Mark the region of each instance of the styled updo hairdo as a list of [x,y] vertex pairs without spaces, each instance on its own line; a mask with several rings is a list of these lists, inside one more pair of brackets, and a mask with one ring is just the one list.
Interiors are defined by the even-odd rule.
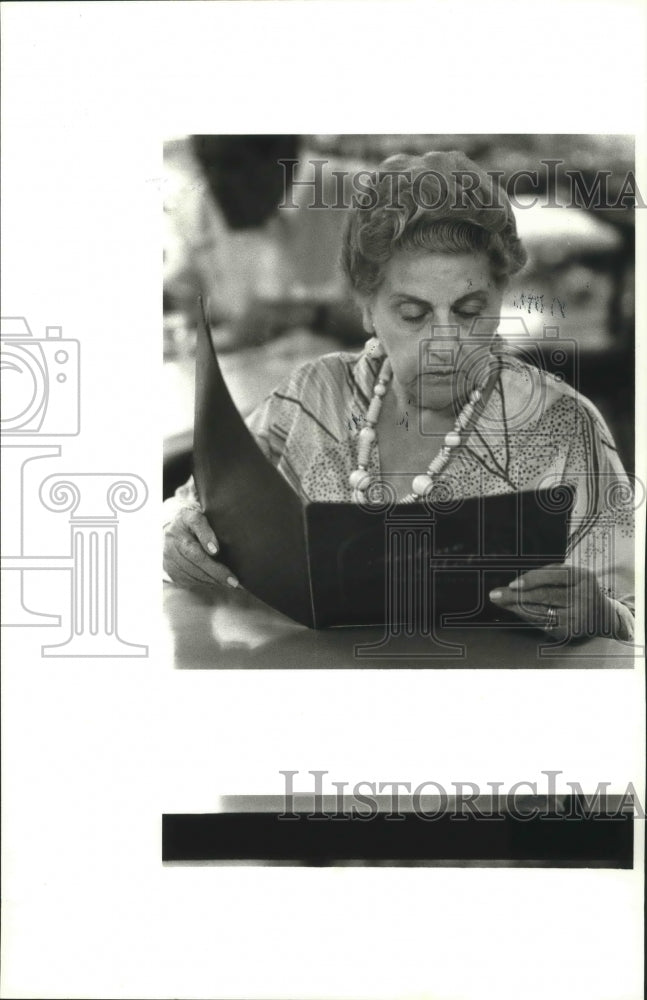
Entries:
[[422,156],[395,155],[384,161],[375,171],[373,184],[349,213],[343,239],[341,258],[342,267],[353,289],[361,295],[370,295],[381,285],[385,266],[397,250],[454,253],[485,252],[489,259],[493,278],[499,286],[525,265],[528,256],[518,237],[514,215],[506,193],[493,178],[461,152],[426,153]]

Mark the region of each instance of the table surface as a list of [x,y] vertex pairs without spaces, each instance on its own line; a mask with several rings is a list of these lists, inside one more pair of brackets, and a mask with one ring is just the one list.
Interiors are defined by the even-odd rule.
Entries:
[[528,627],[438,628],[434,638],[399,634],[389,635],[383,627],[336,628],[316,631],[297,624],[266,605],[244,590],[202,589],[189,591],[165,582],[163,603],[165,620],[172,642],[174,667],[182,669],[447,669],[461,668],[510,669],[521,668],[574,669],[595,668],[618,669],[633,667],[634,647],[611,639],[595,638],[581,643],[560,646],[546,639],[543,633]]

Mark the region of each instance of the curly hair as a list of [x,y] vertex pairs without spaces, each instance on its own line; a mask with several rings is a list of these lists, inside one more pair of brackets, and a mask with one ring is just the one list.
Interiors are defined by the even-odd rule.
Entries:
[[439,153],[431,152],[420,156],[396,155],[385,160],[373,175],[373,189],[364,189],[365,203],[356,205],[349,214],[344,233],[341,257],[342,268],[353,289],[361,295],[370,295],[380,286],[386,265],[397,250],[453,253],[486,252],[495,282],[500,285],[525,265],[527,254],[518,237],[513,211],[505,192],[493,178],[462,153],[453,151]]

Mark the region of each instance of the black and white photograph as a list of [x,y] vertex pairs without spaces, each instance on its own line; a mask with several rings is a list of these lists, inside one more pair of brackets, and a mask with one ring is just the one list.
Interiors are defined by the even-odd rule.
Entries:
[[23,1000],[635,1000],[644,996],[646,384],[647,134],[647,7],[642,0],[493,0],[120,0],[2,1],[1,288],[2,638],[0,998]]
[[169,194],[165,203],[165,368],[170,412],[164,462],[165,606],[180,667],[576,666],[631,666],[635,634],[634,519],[645,492],[634,476],[635,213],[644,200],[636,182],[634,137],[620,135],[199,135],[179,137],[164,144]]

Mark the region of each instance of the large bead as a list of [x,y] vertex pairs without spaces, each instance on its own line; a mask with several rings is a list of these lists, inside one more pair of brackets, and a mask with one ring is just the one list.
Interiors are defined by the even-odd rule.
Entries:
[[375,441],[376,437],[376,432],[373,428],[369,427],[363,427],[359,433],[359,442],[362,444],[371,444]]
[[375,396],[382,397],[386,396],[387,388],[382,382],[378,382],[375,386],[373,391]]
[[358,469],[352,472],[349,477],[349,483],[352,489],[357,490],[363,490],[367,489],[371,481],[371,477],[370,474],[363,470]]
[[461,437],[458,431],[453,430],[447,433],[445,437],[444,442],[446,447],[451,449],[459,446],[461,442]]
[[372,399],[368,409],[366,418],[369,423],[373,424],[377,423],[380,413],[382,405],[382,401],[378,398]]
[[433,485],[433,479],[428,475],[424,474],[420,474],[413,479],[412,486],[414,492],[419,496],[424,496]]

